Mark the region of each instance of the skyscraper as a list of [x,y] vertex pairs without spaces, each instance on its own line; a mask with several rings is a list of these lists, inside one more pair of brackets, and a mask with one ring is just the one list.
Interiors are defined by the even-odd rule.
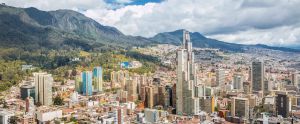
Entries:
[[103,90],[103,75],[102,77],[103,73],[102,67],[95,67],[93,71],[93,82],[94,90],[97,92],[102,92]]
[[277,115],[281,115],[282,117],[287,118],[289,115],[289,111],[290,103],[289,98],[287,94],[287,92],[278,92],[276,98],[276,113]]
[[243,83],[244,79],[243,81],[243,75],[239,74],[234,74],[233,79],[233,85],[234,89],[242,90],[243,88]]
[[35,90],[35,101],[36,103],[40,103],[42,105],[52,105],[52,91],[53,79],[51,74],[43,73],[34,73],[33,76],[34,74]]
[[233,97],[231,101],[231,112],[233,117],[240,117],[248,119],[249,117],[249,102],[248,98],[245,98]]
[[82,90],[81,90],[83,94],[84,95],[88,96],[92,95],[92,72],[88,71],[84,71],[86,72],[82,72]]
[[190,40],[190,37],[189,32],[185,31],[183,33],[183,39],[182,46],[177,52],[177,73],[176,94],[176,113],[179,114],[185,114],[190,115],[197,114],[199,110],[199,98],[194,97],[194,88],[197,82],[196,73],[196,67],[194,63],[194,54],[192,50],[192,44]]
[[252,92],[256,92],[263,91],[264,87],[263,89],[264,86],[263,84],[264,78],[264,65],[262,61],[253,61],[252,64],[251,74],[252,82]]
[[216,86],[223,86],[224,88],[225,84],[225,70],[223,69],[217,69],[216,72]]

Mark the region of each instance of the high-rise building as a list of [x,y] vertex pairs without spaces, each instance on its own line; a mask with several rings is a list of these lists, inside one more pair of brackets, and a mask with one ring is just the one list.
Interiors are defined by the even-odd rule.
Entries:
[[300,77],[298,73],[296,72],[294,73],[292,73],[292,80],[291,81],[293,85],[299,88],[300,88],[300,83],[299,85],[300,81],[299,83],[300,79]]
[[242,90],[243,86],[243,80],[244,82],[243,77],[243,75],[239,74],[234,74],[233,79],[233,88],[235,89]]
[[77,93],[82,93],[82,73],[81,73],[77,75],[76,74],[75,81],[75,91],[79,92]]
[[145,97],[145,107],[149,108],[153,108],[154,104],[154,94],[153,87],[151,86],[146,86],[145,89],[145,94],[146,92]]
[[282,117],[287,118],[289,115],[289,109],[290,105],[289,98],[286,92],[278,92],[276,98],[276,111],[277,115],[281,115]]
[[194,92],[195,85],[197,84],[196,70],[197,70],[196,66],[194,63],[194,54],[192,50],[192,42],[190,41],[190,37],[189,32],[185,31],[183,33],[183,40],[181,48],[177,51],[177,73],[176,94],[176,113],[179,114],[193,115],[198,113],[199,111],[199,98],[195,97]]
[[252,92],[257,92],[255,93],[262,91],[263,91],[264,87],[263,89],[264,85],[263,83],[264,79],[264,74],[265,70],[264,69],[264,65],[262,61],[253,61],[252,64],[251,74],[252,80]]
[[35,90],[35,101],[36,103],[40,103],[42,105],[52,105],[52,92],[53,78],[51,74],[43,73],[34,73],[33,76],[34,74]]
[[35,95],[35,87],[31,85],[22,85],[20,89],[21,94],[21,98],[24,100],[28,97],[33,97],[34,99]]
[[133,102],[137,100],[138,99],[137,88],[137,80],[135,79],[129,79],[127,80],[126,81],[126,91],[128,91],[128,99],[129,101],[133,101]]
[[231,101],[231,113],[233,117],[239,117],[247,119],[249,118],[249,102],[248,98],[245,98],[233,97]]
[[103,90],[103,71],[102,67],[95,67],[93,70],[93,81],[94,91],[98,92],[102,92]]
[[216,72],[216,86],[223,86],[221,87],[225,86],[225,70],[223,69],[217,69]]
[[82,94],[88,96],[92,95],[92,72],[88,71],[84,71],[83,73],[82,71]]

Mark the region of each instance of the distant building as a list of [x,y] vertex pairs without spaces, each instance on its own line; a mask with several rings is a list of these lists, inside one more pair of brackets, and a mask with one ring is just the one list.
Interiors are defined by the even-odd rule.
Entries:
[[154,91],[153,87],[149,86],[148,86],[146,87],[145,88],[146,93],[145,98],[146,96],[145,101],[145,107],[149,108],[153,108],[154,104],[154,93],[153,89]]
[[103,71],[102,67],[95,67],[93,71],[93,81],[94,85],[92,86],[94,86],[94,90],[97,92],[102,92],[103,90]]
[[225,70],[223,69],[217,69],[216,72],[216,86],[225,86]]
[[300,81],[300,75],[296,72],[294,73],[292,73],[292,80],[291,80],[293,85],[297,87],[298,88],[300,88],[300,83],[299,85]]
[[92,94],[92,72],[88,71],[84,71],[86,72],[82,72],[82,94],[87,96],[91,96]]
[[253,61],[252,64],[251,74],[252,80],[252,92],[256,92],[256,93],[264,90],[264,73],[265,71],[263,61]]
[[36,119],[37,119],[39,123],[44,123],[52,121],[57,118],[62,118],[62,110],[58,109],[48,108],[43,106],[39,108],[38,109],[36,112]]
[[75,78],[75,91],[79,92],[77,93],[82,93],[82,73],[78,74],[77,74]]
[[286,92],[279,92],[278,94],[277,92],[276,101],[276,109],[277,115],[281,115],[282,117],[287,118],[289,116],[289,112],[290,104],[289,98]]
[[249,100],[246,98],[233,97],[231,101],[231,113],[233,117],[238,117],[246,119],[250,118],[249,117]]
[[10,117],[14,116],[14,113],[6,110],[0,110],[0,124],[9,124],[9,121]]
[[35,90],[35,101],[36,103],[40,103],[42,105],[52,105],[52,92],[53,78],[51,74],[43,73],[34,73],[33,76],[34,74]]
[[159,114],[158,110],[153,109],[149,109],[147,107],[144,111],[145,115],[145,121],[148,123],[158,123],[159,119]]
[[244,80],[243,75],[239,74],[234,74],[233,79],[233,88],[238,90],[242,90],[243,88],[243,82]]
[[20,95],[21,93],[21,97],[24,101],[27,97],[29,97],[35,98],[35,86],[29,85],[22,85],[20,88],[20,93],[21,91]]

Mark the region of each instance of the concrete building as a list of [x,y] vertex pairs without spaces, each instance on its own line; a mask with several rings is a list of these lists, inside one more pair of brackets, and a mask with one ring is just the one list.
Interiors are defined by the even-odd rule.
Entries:
[[243,84],[244,80],[243,75],[238,73],[239,74],[234,74],[233,79],[233,88],[239,90],[243,90]]
[[39,108],[38,108],[36,112],[36,119],[37,119],[39,123],[45,123],[51,121],[52,121],[56,118],[62,118],[62,110],[58,109],[50,108],[43,106]]
[[246,119],[250,118],[249,117],[249,102],[248,98],[244,98],[234,97],[231,99],[231,111],[232,117],[240,117]]
[[95,92],[102,92],[103,90],[103,71],[102,67],[95,67],[93,70],[93,88]]
[[287,92],[278,92],[276,98],[276,113],[277,115],[281,115],[282,117],[287,118],[289,116],[290,106],[290,102],[289,98],[287,94]]
[[92,85],[92,72],[88,71],[84,71],[86,72],[82,72],[82,94],[87,96],[91,96],[92,94],[92,88],[93,90]]
[[3,124],[9,124],[9,121],[10,117],[14,116],[14,113],[6,110],[0,110],[0,123]]
[[158,123],[159,119],[159,114],[158,110],[153,109],[149,109],[147,107],[144,111],[145,115],[145,121],[148,123]]
[[265,62],[256,60],[252,62],[251,76],[252,82],[252,92],[258,93],[259,92],[263,91],[264,89],[264,75],[265,71],[264,67],[264,63]]
[[223,69],[217,69],[216,72],[216,86],[220,86],[221,87],[225,86],[225,70]]
[[183,40],[181,48],[177,51],[177,73],[176,94],[176,113],[182,115],[184,114],[189,115],[193,115],[198,113],[199,111],[199,98],[195,97],[195,93],[194,90],[195,86],[197,83],[197,79],[196,72],[197,68],[195,64],[194,63],[194,54],[192,50],[192,42],[190,41],[190,37],[189,32],[185,31],[183,33]]
[[52,105],[52,91],[53,79],[51,74],[43,73],[34,73],[33,76],[34,74],[35,90],[35,101],[36,103],[40,103],[42,105]]
[[153,108],[154,106],[154,91],[152,90],[154,90],[152,86],[149,86],[145,87],[146,94],[145,97],[146,97],[145,100],[145,107],[149,108]]
[[34,98],[35,96],[35,87],[32,85],[22,85],[20,89],[21,99],[25,100],[27,97],[31,97]]

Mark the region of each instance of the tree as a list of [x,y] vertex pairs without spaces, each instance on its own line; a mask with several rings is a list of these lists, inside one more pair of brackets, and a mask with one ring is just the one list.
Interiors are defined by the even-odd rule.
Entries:
[[18,120],[18,117],[16,116],[12,116],[8,119],[8,123],[11,124],[17,124]]
[[54,105],[64,105],[63,100],[63,98],[58,95],[58,96],[55,97],[53,101],[54,101]]

